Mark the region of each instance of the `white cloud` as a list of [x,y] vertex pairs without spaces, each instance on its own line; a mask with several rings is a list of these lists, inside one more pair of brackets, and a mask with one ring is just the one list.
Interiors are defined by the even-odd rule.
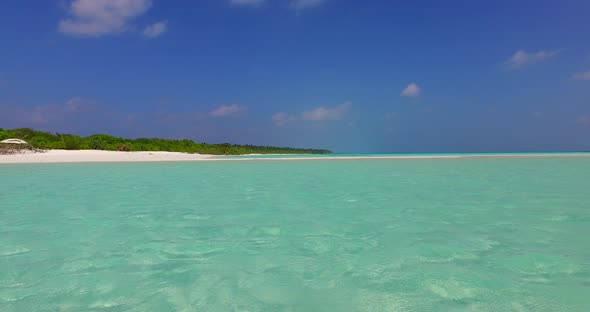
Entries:
[[278,112],[272,116],[272,120],[275,125],[281,127],[287,124],[291,118],[290,117],[287,113],[282,112]]
[[524,50],[519,50],[514,53],[510,59],[505,62],[508,67],[512,69],[518,69],[524,66],[535,63],[547,60],[559,54],[560,50],[547,51],[527,52]]
[[337,106],[329,108],[325,107],[319,107],[306,111],[305,111],[300,114],[289,114],[284,112],[280,112],[276,113],[272,116],[272,120],[275,126],[282,127],[289,123],[296,121],[301,121],[320,122],[334,120],[339,120],[343,119],[352,107],[352,102],[346,102]]
[[132,19],[145,13],[151,7],[151,0],[75,0],[70,3],[68,10],[71,17],[63,19],[59,22],[59,31],[67,35],[78,36],[95,37],[128,31],[130,27],[129,23]]
[[327,1],[325,0],[292,0],[289,6],[292,9],[298,11],[315,7],[317,7]]
[[[288,4],[288,8],[296,11],[300,11],[320,6],[328,0],[289,0]],[[230,5],[236,7],[259,7],[263,5],[268,0],[228,0]]]
[[251,7],[255,7],[260,6],[263,2],[264,4],[265,0],[229,0],[229,3],[234,6]]
[[341,119],[349,111],[353,104],[349,102],[346,102],[333,108],[320,107],[307,111],[303,112],[302,115],[303,119],[309,121],[318,121],[337,120]]
[[233,104],[235,105],[222,105],[210,112],[210,115],[214,117],[223,117],[234,116],[239,114],[246,110],[246,107],[241,106],[237,105]]
[[416,97],[420,95],[421,93],[421,88],[415,83],[411,83],[402,91],[401,95],[403,96],[410,97]]
[[167,22],[165,21],[161,21],[148,26],[144,28],[143,32],[143,36],[149,38],[154,38],[159,36],[165,33],[167,29]]
[[575,80],[590,80],[590,70],[588,71],[574,74],[572,78]]

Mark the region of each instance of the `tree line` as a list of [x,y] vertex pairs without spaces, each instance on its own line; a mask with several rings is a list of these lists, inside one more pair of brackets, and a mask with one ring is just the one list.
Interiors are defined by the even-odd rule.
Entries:
[[123,151],[161,151],[195,153],[217,155],[269,154],[328,154],[332,152],[328,150],[265,146],[222,144],[217,144],[199,143],[188,139],[182,140],[155,138],[147,138],[127,139],[104,134],[97,134],[84,137],[76,135],[45,132],[27,128],[10,129],[10,130],[0,128],[0,140],[11,138],[15,138],[25,140],[37,149],[96,150]]

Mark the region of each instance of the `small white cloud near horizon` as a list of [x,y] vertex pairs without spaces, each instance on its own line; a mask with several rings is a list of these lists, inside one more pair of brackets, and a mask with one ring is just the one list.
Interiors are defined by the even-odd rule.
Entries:
[[128,31],[133,27],[129,23],[135,18],[145,13],[151,7],[152,1],[148,0],[74,0],[69,3],[68,12],[71,17],[60,20],[58,25],[58,29],[61,33],[77,37],[99,37],[104,35],[120,33]]
[[147,38],[155,38],[160,36],[166,32],[167,30],[167,21],[161,21],[156,23],[155,23],[144,28],[143,32],[143,36]]
[[317,7],[321,5],[327,1],[325,0],[292,0],[289,6],[289,8],[290,8],[296,11],[299,11],[312,8]]
[[302,116],[303,120],[310,121],[315,121],[315,122],[331,120],[338,120],[345,116],[352,106],[352,102],[346,102],[333,108],[320,107],[310,110],[302,112]]
[[572,76],[572,79],[577,80],[590,80],[590,70],[587,70],[589,71],[577,73]]
[[224,117],[235,116],[245,111],[246,107],[238,105],[232,104],[234,105],[222,105],[210,112],[210,115],[214,117]]
[[410,97],[416,97],[420,95],[421,93],[421,88],[415,83],[411,83],[402,91],[401,95],[403,96]]
[[562,51],[560,50],[553,50],[551,51],[547,50],[543,50],[535,52],[527,52],[521,49],[517,51],[512,55],[510,59],[504,62],[507,67],[511,69],[519,69],[527,65],[547,60],[556,56]]
[[266,1],[264,0],[229,0],[230,5],[238,7],[257,7],[261,5]]
[[280,127],[284,126],[289,123],[296,121],[300,121],[319,122],[340,120],[343,119],[352,107],[352,102],[345,102],[345,103],[338,105],[334,107],[319,107],[309,110],[303,112],[299,114],[290,114],[283,112],[278,112],[274,114],[271,118],[275,126]]

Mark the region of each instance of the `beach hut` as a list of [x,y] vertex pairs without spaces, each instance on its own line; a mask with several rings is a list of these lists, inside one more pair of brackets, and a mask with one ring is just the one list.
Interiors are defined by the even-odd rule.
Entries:
[[13,139],[7,139],[0,141],[0,143],[5,144],[19,144],[17,145],[25,144],[29,144],[29,143],[23,140],[19,139],[11,138]]
[[27,142],[23,140],[14,138],[10,138],[12,139],[7,139],[0,141],[0,154],[11,154],[19,152],[26,150],[33,150],[32,146]]

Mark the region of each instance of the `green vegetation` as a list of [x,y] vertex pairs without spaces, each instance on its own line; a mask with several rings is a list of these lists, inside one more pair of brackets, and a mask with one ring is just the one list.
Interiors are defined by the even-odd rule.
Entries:
[[221,155],[262,154],[327,154],[332,153],[327,150],[275,147],[246,145],[216,144],[198,143],[191,140],[179,140],[152,138],[124,139],[104,134],[97,134],[86,137],[82,137],[75,135],[44,132],[26,128],[7,130],[0,128],[0,140],[11,138],[18,138],[26,141],[36,148],[41,149],[57,149],[78,150],[89,149],[119,151],[164,151]]

